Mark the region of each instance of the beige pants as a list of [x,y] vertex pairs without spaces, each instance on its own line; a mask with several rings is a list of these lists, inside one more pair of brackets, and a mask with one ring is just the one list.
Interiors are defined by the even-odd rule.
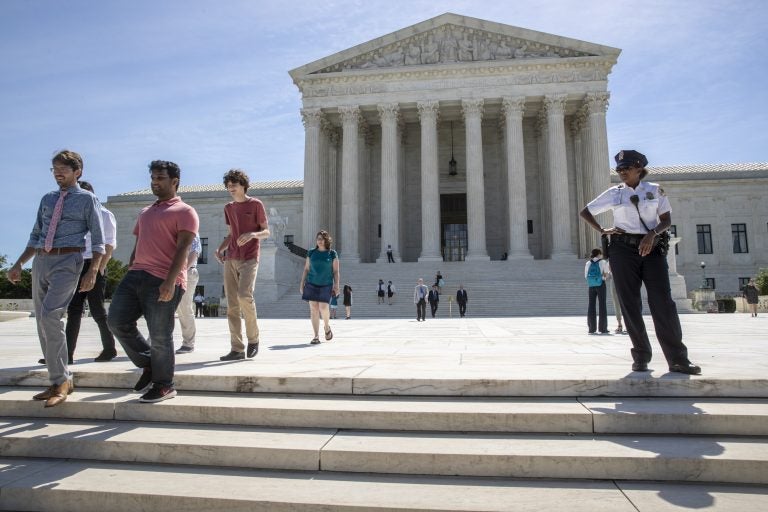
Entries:
[[250,260],[226,260],[224,267],[224,284],[228,307],[227,314],[231,339],[231,350],[235,352],[245,352],[245,346],[243,342],[241,316],[245,319],[246,336],[249,344],[259,343],[259,330],[258,330],[256,309],[253,295],[258,268],[258,262],[255,258]]
[[199,279],[199,274],[197,268],[187,270],[187,287],[177,308],[177,312],[182,334],[182,346],[194,348],[195,342],[196,327],[195,322],[195,307],[193,299],[195,294],[195,289]]

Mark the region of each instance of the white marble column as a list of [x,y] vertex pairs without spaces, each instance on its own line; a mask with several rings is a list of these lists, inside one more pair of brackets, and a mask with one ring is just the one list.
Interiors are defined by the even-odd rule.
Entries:
[[378,104],[382,133],[381,158],[381,249],[377,262],[387,262],[387,246],[391,245],[395,261],[400,261],[399,244],[398,152],[398,127],[399,107],[397,103]]
[[536,121],[538,166],[539,174],[539,224],[540,252],[542,258],[550,258],[552,244],[551,239],[551,210],[550,206],[549,165],[547,135],[547,123],[545,109],[542,108],[538,113]]
[[313,248],[316,234],[320,230],[321,216],[321,199],[320,195],[322,190],[320,128],[323,117],[321,109],[302,109],[301,114],[305,129],[305,148],[304,171],[303,204],[302,229],[302,237],[300,244],[306,248]]
[[[587,204],[584,200],[585,195],[584,191],[585,187],[583,172],[583,156],[582,129],[584,125],[584,118],[577,113],[570,125],[574,148],[573,163],[576,181],[576,197],[575,199],[577,212],[579,211]],[[587,244],[587,229],[592,229],[585,223],[579,219],[577,231],[578,233],[578,248],[577,252],[580,257],[584,257],[588,253]]]
[[443,261],[440,249],[440,206],[438,160],[437,123],[439,112],[439,102],[435,101],[417,103],[421,126],[421,213],[422,241],[421,254],[417,261]]
[[485,217],[484,176],[482,136],[482,119],[484,99],[472,99],[470,100],[462,100],[462,110],[465,122],[466,140],[467,195],[468,241],[468,252],[464,260],[471,261],[486,261],[490,259],[487,253],[486,242]]
[[519,259],[532,259],[528,244],[527,216],[527,200],[523,132],[522,122],[525,105],[525,96],[519,97],[503,97],[502,108],[505,120],[504,126],[507,174],[509,230],[509,241],[508,260]]
[[328,153],[327,157],[326,184],[327,196],[323,198],[324,209],[327,209],[327,216],[328,220],[326,224],[328,231],[335,240],[339,235],[338,218],[337,208],[338,202],[338,150],[340,139],[340,134],[336,127],[329,125],[327,129]]
[[563,94],[545,96],[545,104],[547,120],[547,144],[548,152],[552,238],[552,248],[551,255],[553,259],[573,257],[570,211],[564,120],[564,112],[567,95]]
[[[610,93],[604,92],[597,93],[587,93],[585,100],[587,111],[588,149],[587,154],[588,158],[586,170],[589,174],[590,188],[589,192],[590,200],[596,197],[610,186],[610,172],[607,137],[606,118],[606,112]],[[602,217],[598,216],[598,223],[612,225],[612,217],[608,214],[601,214]]]
[[341,218],[340,257],[346,261],[360,262],[360,257],[358,244],[359,240],[359,206],[358,202],[359,174],[359,154],[358,150],[360,110],[358,106],[341,106],[339,110],[342,121],[342,151]]

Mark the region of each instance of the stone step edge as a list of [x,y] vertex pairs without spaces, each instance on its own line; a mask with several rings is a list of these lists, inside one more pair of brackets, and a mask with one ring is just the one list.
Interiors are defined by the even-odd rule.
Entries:
[[[298,438],[284,440],[282,447],[276,447],[269,437],[274,435],[274,429],[249,429],[230,427],[185,430],[178,426],[171,428],[139,422],[114,428],[113,422],[61,422],[48,420],[44,423],[19,419],[18,424],[34,429],[36,436],[0,435],[0,445],[5,456],[49,458],[52,452],[63,458],[184,465],[192,467],[200,465],[258,469],[300,470],[384,474],[407,474],[441,476],[512,477],[606,480],[611,479],[706,481],[733,483],[768,484],[768,456],[735,457],[712,452],[704,459],[697,451],[703,444],[713,447],[744,442],[744,438],[701,436],[686,438],[666,436],[644,436],[647,453],[657,452],[652,446],[673,446],[676,453],[657,453],[655,457],[614,453],[616,446],[634,446],[638,436],[603,436],[599,435],[545,436],[545,443],[560,443],[554,453],[536,453],[520,447],[541,440],[542,436],[470,434],[462,435],[407,433],[392,435],[386,433],[300,429],[293,432]],[[264,436],[247,447],[236,440],[260,434]],[[111,440],[94,438],[93,433],[107,432],[124,438]],[[505,451],[504,443],[518,444],[513,452]],[[585,454],[583,448],[596,442],[610,446],[594,446]],[[201,437],[194,432],[204,434],[207,444],[192,442]],[[440,444],[451,440],[450,451]],[[66,434],[50,435],[58,429],[65,430]],[[163,442],[170,430],[173,438]],[[762,452],[768,443],[761,440]],[[140,434],[141,440],[130,439]]]
[[96,463],[74,459],[67,461],[47,459],[0,458],[0,469],[11,467],[19,469],[18,476],[9,481],[0,481],[0,510],[77,510],[81,512],[103,512],[106,499],[112,512],[134,512],[138,498],[150,510],[176,510],[207,512],[211,510],[289,512],[341,511],[346,512],[434,512],[508,511],[510,502],[518,504],[520,510],[560,510],[566,502],[570,512],[633,512],[638,510],[628,494],[635,489],[647,490],[650,485],[656,493],[664,489],[667,496],[710,495],[713,491],[743,498],[760,510],[760,504],[768,501],[760,488],[740,485],[687,483],[656,483],[627,481],[505,479],[461,477],[425,477],[410,475],[371,475],[349,473],[248,470],[207,467],[163,466],[134,463]]
[[[254,426],[280,428],[325,428],[390,431],[536,433],[639,434],[676,434],[768,436],[768,399],[666,399],[619,399],[622,409],[605,410],[605,406],[616,406],[617,400],[606,398],[537,398],[399,397],[395,396],[276,394],[250,395],[219,393],[188,392],[174,399],[157,404],[139,404],[138,395],[119,389],[78,388],[67,402],[58,408],[46,409],[31,398],[36,390],[0,387],[0,417],[21,417],[129,421]],[[738,406],[740,413],[708,412],[707,406]],[[420,408],[377,407],[377,403],[394,405],[399,402],[418,404]],[[498,410],[488,410],[495,404],[499,405]],[[244,406],[248,400],[259,401]],[[305,402],[319,404],[315,408]],[[350,402],[355,403],[355,408],[348,407]]]
[[[265,375],[252,374],[242,375],[206,375],[190,373],[176,373],[175,378],[177,391],[302,394],[437,397],[445,396],[474,397],[661,397],[768,398],[768,378],[760,379],[720,379],[703,376],[665,375],[661,378],[649,376],[623,377],[612,379],[543,379],[443,378],[406,378],[350,377],[329,375],[307,376]],[[132,389],[139,375],[138,371],[100,372],[80,371],[74,370],[75,387]],[[48,387],[47,370],[18,370],[0,369],[0,386],[29,386]]]

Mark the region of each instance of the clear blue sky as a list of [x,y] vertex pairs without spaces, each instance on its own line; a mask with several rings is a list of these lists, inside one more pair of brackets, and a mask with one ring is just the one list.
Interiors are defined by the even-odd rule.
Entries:
[[446,12],[461,14],[616,47],[624,50],[608,81],[612,96],[608,116],[610,153],[626,147],[644,150],[653,165],[767,161],[768,67],[768,1],[646,0],[455,1],[451,0],[240,1],[164,0],[1,0],[0,5],[0,92],[2,171],[6,186],[0,206],[0,252],[14,261],[26,243],[41,194],[56,187],[48,171],[52,154],[59,148],[75,149],[85,157],[85,174],[100,198],[148,186],[147,162],[164,158],[181,164],[183,184],[215,183],[231,167],[244,167],[254,180],[299,179],[303,176],[303,128],[299,117],[300,98],[286,71],[322,57]]

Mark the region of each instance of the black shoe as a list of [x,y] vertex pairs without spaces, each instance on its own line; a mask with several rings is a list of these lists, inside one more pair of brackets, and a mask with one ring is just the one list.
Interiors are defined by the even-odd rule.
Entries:
[[186,346],[182,346],[174,352],[176,353],[174,354],[181,354],[190,353],[194,351],[193,347]]
[[677,363],[669,366],[669,371],[679,373],[691,375],[700,375],[702,371],[700,367],[695,365],[691,363]]
[[316,337],[311,340],[310,344],[320,344],[321,342],[318,337]]
[[144,403],[154,403],[173,398],[177,395],[177,393],[173,386],[153,386],[152,388],[140,397],[139,402]]
[[219,357],[221,361],[227,361],[244,360],[245,358],[245,353],[243,352],[238,352],[232,351],[227,354],[227,355]]
[[647,363],[639,362],[634,362],[632,365],[632,371],[637,372],[644,372],[648,371],[648,367]]
[[[45,358],[42,358],[38,360],[38,363],[42,365],[46,365],[46,362]],[[72,358],[69,358],[68,360],[68,364],[70,365],[74,364],[74,362]]]
[[247,346],[247,356],[248,358],[252,358],[258,354],[259,346],[259,342],[251,344],[250,342]]
[[143,372],[133,389],[136,392],[143,393],[147,391],[152,385],[152,373],[151,368],[148,367],[143,369]]
[[106,362],[110,361],[115,358],[117,354],[116,350],[110,350],[112,351],[104,350],[93,360],[96,362]]

